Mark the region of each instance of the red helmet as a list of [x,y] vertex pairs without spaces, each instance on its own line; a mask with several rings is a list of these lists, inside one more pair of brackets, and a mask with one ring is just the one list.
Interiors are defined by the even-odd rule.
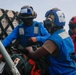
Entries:
[[69,22],[69,28],[72,29],[76,28],[76,16],[73,16]]

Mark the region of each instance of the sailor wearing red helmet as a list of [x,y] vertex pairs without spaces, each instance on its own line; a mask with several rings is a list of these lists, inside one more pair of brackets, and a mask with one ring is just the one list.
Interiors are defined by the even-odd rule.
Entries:
[[[76,16],[73,16],[69,22],[69,30],[70,28],[69,32],[71,33],[68,34],[72,33],[72,35],[70,35],[73,41],[75,50],[75,55],[76,53]],[[75,59],[76,61],[76,58]]]
[[76,34],[76,16],[73,16],[69,22],[69,28],[70,28],[72,33],[75,34]]

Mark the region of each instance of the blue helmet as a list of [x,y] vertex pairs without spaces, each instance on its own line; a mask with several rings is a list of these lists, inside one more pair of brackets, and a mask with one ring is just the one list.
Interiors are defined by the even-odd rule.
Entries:
[[36,18],[37,16],[36,12],[33,10],[33,7],[26,5],[22,7],[20,11],[19,17],[22,18],[27,18],[25,19],[30,18]]
[[55,19],[53,21],[56,26],[65,26],[65,16],[63,12],[59,9],[58,8],[54,8],[50,10],[45,13],[45,17],[48,18],[49,15],[54,15]]

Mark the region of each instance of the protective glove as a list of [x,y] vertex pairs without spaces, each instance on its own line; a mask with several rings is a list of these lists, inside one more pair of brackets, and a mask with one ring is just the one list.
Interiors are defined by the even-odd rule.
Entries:
[[31,37],[29,40],[33,42],[37,42],[37,41],[36,37]]

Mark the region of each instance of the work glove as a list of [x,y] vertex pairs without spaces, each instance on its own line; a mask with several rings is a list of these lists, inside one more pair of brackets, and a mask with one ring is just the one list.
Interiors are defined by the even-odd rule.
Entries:
[[32,42],[37,42],[37,41],[36,37],[32,37],[28,40]]

